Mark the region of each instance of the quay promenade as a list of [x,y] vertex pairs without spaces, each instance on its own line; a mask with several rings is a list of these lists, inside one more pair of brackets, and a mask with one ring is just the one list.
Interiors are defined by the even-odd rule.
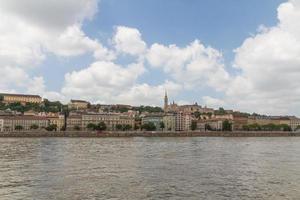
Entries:
[[62,131],[58,132],[38,131],[22,131],[18,132],[16,131],[14,132],[0,132],[0,137],[285,137],[300,136],[299,132],[270,131],[235,131],[231,132],[219,131],[185,131],[177,132],[171,131],[173,132],[155,131],[116,131],[112,132],[106,131],[101,132],[89,131]]

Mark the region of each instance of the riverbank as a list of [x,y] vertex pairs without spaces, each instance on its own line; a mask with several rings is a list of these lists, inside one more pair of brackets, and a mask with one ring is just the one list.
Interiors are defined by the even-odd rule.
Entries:
[[285,137],[300,136],[300,133],[293,132],[273,131],[236,131],[232,132],[216,131],[193,131],[185,132],[187,131],[177,132],[172,132],[152,131],[154,132],[144,131],[112,132],[105,131],[105,132],[80,131],[73,131],[55,132],[41,131],[37,132],[31,131],[21,132],[0,132],[0,137]]

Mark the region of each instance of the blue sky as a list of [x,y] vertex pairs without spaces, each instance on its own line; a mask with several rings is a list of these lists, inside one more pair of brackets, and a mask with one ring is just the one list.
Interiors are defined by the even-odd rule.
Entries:
[[[98,39],[105,44],[113,36],[114,27],[119,25],[137,28],[141,33],[144,40],[149,44],[157,42],[165,45],[176,44],[182,47],[196,39],[198,39],[205,44],[209,45],[222,51],[228,68],[231,70],[231,63],[234,56],[233,50],[241,45],[244,39],[255,33],[259,25],[274,26],[277,22],[277,7],[284,0],[257,0],[245,1],[227,0],[221,3],[220,0],[192,0],[188,1],[178,0],[167,1],[155,0],[148,1],[144,0],[102,0],[99,4],[99,10],[91,21],[86,21],[83,26],[83,30],[89,37]],[[35,73],[39,73],[44,76],[50,90],[58,90],[62,87],[64,79],[64,74],[71,70],[77,70],[85,67],[92,62],[92,57],[88,55],[72,58],[58,58],[50,55],[47,59]],[[141,82],[158,83],[165,79],[160,70],[154,70],[141,77]],[[193,101],[196,99],[194,94],[183,93],[184,98]],[[57,71],[52,69],[52,66],[56,66]]]
[[12,0],[0,2],[0,77],[0,91],[5,92],[37,93],[46,98],[67,102],[72,98],[80,98],[96,103],[114,103],[162,105],[162,98],[166,89],[171,99],[183,104],[196,102],[215,108],[222,106],[229,109],[270,114],[300,114],[300,84],[298,80],[300,73],[300,37],[300,29],[295,25],[300,19],[300,5],[298,0],[254,0],[248,1],[226,0],[150,0],[76,0],[46,1],[42,3],[38,0],[28,0],[24,2]]

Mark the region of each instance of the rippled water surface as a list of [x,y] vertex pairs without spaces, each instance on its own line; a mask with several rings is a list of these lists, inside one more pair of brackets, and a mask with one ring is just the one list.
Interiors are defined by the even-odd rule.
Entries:
[[0,199],[131,199],[234,199],[300,199],[300,138],[0,138]]

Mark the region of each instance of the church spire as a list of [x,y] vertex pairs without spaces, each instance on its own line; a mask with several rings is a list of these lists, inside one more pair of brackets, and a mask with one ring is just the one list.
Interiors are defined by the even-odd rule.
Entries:
[[167,91],[165,90],[164,104],[164,111],[167,112],[168,106],[168,100]]

